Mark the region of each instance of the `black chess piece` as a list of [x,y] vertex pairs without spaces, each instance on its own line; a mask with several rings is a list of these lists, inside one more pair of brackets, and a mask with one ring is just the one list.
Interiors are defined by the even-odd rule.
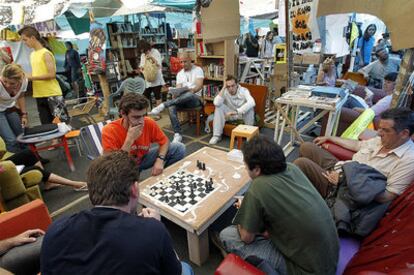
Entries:
[[167,197],[169,196],[165,197],[165,203],[169,203],[169,198]]
[[180,198],[178,197],[176,197],[176,203],[179,204],[180,202]]
[[177,190],[181,189],[179,188],[179,184],[180,183],[176,182],[176,190]]
[[201,166],[200,168],[201,164],[199,160],[197,160],[197,168],[200,169],[201,169]]
[[202,170],[205,171],[206,170],[206,166],[205,163],[202,163]]

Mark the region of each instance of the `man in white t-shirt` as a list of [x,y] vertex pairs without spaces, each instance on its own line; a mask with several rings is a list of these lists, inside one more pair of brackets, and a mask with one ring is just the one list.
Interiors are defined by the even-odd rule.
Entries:
[[25,147],[19,145],[15,138],[23,132],[22,126],[26,126],[28,121],[25,103],[24,93],[27,89],[28,81],[21,67],[16,64],[8,64],[2,70],[0,78],[0,136],[4,139],[8,151],[16,152]]
[[240,86],[236,81],[235,77],[231,75],[228,75],[225,82],[225,85],[219,93],[214,99],[214,103],[215,107],[213,125],[213,136],[208,143],[215,144],[220,141],[224,126],[226,121],[233,120],[243,120],[243,124],[254,125],[254,112],[255,102],[248,89]]
[[203,84],[204,75],[203,71],[200,67],[193,65],[191,61],[191,57],[187,56],[182,59],[183,69],[178,72],[176,79],[176,87],[179,88],[187,87],[188,91],[178,96],[159,105],[152,110],[148,115],[157,115],[161,112],[166,108],[168,108],[170,116],[171,123],[174,131],[174,137],[173,142],[182,142],[181,127],[177,115],[177,109],[188,109],[198,107],[202,105],[202,101],[200,97]]

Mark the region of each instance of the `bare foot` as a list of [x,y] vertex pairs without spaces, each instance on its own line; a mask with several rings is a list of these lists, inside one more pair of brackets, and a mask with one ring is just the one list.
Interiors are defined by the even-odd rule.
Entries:
[[62,185],[58,184],[52,183],[47,182],[49,183],[45,183],[44,188],[45,191],[49,191],[60,187]]

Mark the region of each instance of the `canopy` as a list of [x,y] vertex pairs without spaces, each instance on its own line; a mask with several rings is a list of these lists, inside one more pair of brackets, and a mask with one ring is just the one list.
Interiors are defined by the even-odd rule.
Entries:
[[384,22],[390,32],[390,36],[393,50],[398,50],[406,48],[414,48],[414,37],[412,33],[412,12],[414,9],[414,1],[410,0],[349,0],[345,1],[341,0],[319,0],[317,16],[322,16],[332,14],[356,12],[357,13],[363,13],[375,15]]

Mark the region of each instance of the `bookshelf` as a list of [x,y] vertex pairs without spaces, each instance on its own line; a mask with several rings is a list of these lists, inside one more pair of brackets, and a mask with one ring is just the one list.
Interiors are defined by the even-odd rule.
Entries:
[[168,47],[168,43],[166,31],[166,24],[165,20],[157,27],[152,27],[148,26],[144,27],[141,27],[139,33],[139,39],[148,41],[154,47],[159,51],[164,61],[164,62],[168,63],[169,58]]
[[139,64],[139,59],[137,45],[137,33],[133,31],[133,25],[129,22],[114,22],[110,23],[107,23],[107,31],[109,39],[109,48],[106,49],[109,51],[108,57],[109,56],[111,60],[115,62],[119,62],[120,66],[119,70],[122,78],[124,78],[127,76],[127,72],[138,68]]
[[235,67],[236,58],[234,44],[234,40],[225,40],[210,42],[204,40],[201,35],[195,35],[194,42],[196,57],[195,63],[203,69],[204,75],[204,79],[203,96],[205,101],[212,102],[214,97],[222,88],[226,76],[229,74],[235,75],[236,71],[236,65]]

